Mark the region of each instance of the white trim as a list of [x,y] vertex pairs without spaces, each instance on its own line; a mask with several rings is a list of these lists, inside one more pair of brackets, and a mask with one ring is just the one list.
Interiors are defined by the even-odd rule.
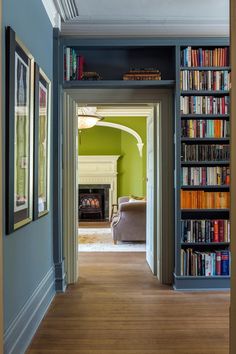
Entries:
[[29,298],[16,317],[6,331],[4,335],[4,353],[13,354],[25,353],[25,352],[37,329],[44,316],[52,301],[55,295],[55,280],[54,267],[52,267],[44,277],[37,287],[33,293]]
[[58,28],[61,30],[61,19],[60,15],[55,6],[53,0],[42,0],[42,2],[44,6],[51,23],[53,27]]
[[126,18],[125,20],[113,18],[109,19],[104,18],[92,20],[88,18],[80,16],[79,21],[75,21],[68,23],[63,23],[61,28],[62,34],[68,35],[89,36],[124,36],[144,37],[151,36],[174,36],[172,37],[187,36],[201,36],[205,37],[209,36],[216,37],[222,37],[229,36],[229,24],[227,19],[207,17],[201,18],[203,19],[193,17],[189,18],[183,17],[170,17],[148,18],[144,19],[138,18]]
[[67,284],[75,283],[78,278],[78,249],[77,245],[78,239],[77,235],[78,215],[78,146],[77,148],[78,123],[76,117],[76,105],[69,95],[65,94],[63,102],[64,107],[63,122],[63,235],[64,245],[65,265],[65,269],[67,276]]
[[96,124],[96,126],[108,127],[117,129],[122,130],[134,136],[137,141],[137,145],[140,156],[141,158],[142,156],[142,152],[144,144],[140,135],[134,130],[126,126],[120,124],[108,122],[98,121]]
[[140,106],[136,105],[135,107],[127,106],[119,107],[121,106],[98,106],[96,112],[99,115],[103,117],[143,117],[141,118],[146,117],[151,113],[153,109],[150,107],[145,106],[145,107]]

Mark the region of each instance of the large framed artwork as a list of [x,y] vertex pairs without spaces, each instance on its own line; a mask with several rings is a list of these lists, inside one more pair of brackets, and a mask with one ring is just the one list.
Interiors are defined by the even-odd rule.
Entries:
[[49,149],[50,143],[50,106],[51,84],[46,75],[39,66],[35,62],[35,87],[34,132],[34,210],[33,214],[35,220],[49,212],[49,178],[50,178],[49,174],[50,168],[49,163],[50,159],[49,157],[50,153]]
[[9,26],[6,31],[6,48],[7,52],[6,65],[6,230],[8,234],[32,221],[33,197],[33,111],[34,69],[34,59],[23,43],[16,37],[15,33]]

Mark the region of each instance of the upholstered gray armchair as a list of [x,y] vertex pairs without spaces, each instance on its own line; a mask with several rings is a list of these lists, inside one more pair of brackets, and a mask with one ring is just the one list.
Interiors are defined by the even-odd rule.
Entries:
[[114,243],[117,243],[117,241],[146,241],[146,201],[141,201],[129,202],[129,197],[122,197],[118,199],[118,213],[113,217],[111,226]]

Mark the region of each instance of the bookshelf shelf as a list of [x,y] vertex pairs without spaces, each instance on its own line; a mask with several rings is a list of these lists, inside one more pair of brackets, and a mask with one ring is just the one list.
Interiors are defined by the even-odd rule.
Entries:
[[221,66],[223,67],[218,66],[210,67],[212,66],[207,66],[191,67],[186,67],[182,66],[181,65],[180,70],[197,71],[230,71],[230,67],[228,66]]
[[206,142],[210,142],[217,143],[215,142],[223,143],[227,143],[225,142],[229,143],[230,139],[231,138],[207,138],[209,137],[205,138],[194,138],[182,137],[181,140],[183,142],[193,142],[197,143],[197,142],[201,143]]
[[128,80],[100,80],[94,81],[84,80],[76,80],[74,81],[65,81],[63,84],[63,88],[67,89],[76,88],[101,88],[99,87],[106,88],[131,88],[140,87],[138,88],[147,87],[174,87],[176,81],[172,80]]
[[184,185],[184,187],[182,184],[181,189],[186,190],[229,190],[230,188],[230,186],[228,185],[215,185],[201,186],[202,185],[195,186],[188,186]]
[[219,166],[228,165],[231,163],[228,161],[182,161],[181,164],[181,166],[206,166],[204,165],[211,166]]
[[231,244],[228,242],[213,242],[209,243],[199,242],[181,242],[181,246],[184,247],[212,247],[210,246],[214,247],[218,247],[227,246],[227,247]]
[[193,90],[187,90],[185,91],[180,91],[181,95],[186,96],[186,95],[197,96],[204,96],[208,95],[212,96],[223,95],[229,95],[230,93],[230,91],[226,90],[211,91],[205,90],[197,90],[199,91]]
[[217,119],[229,119],[229,114],[182,114],[180,115],[181,119],[202,119],[206,120]]
[[184,213],[215,213],[220,212],[225,213],[229,213],[230,210],[228,209],[222,209],[224,208],[220,209],[221,208],[217,209],[202,209],[198,208],[200,209],[181,209],[181,212]]

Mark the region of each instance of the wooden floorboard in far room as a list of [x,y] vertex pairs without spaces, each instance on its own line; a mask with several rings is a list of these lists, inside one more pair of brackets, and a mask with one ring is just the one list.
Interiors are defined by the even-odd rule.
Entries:
[[111,227],[111,223],[108,221],[103,221],[91,222],[81,221],[80,223],[79,221],[78,227],[81,228],[109,228]]
[[176,292],[167,286],[161,286],[151,273],[146,263],[145,253],[85,253],[79,255],[80,261],[80,279],[78,284],[69,287],[67,293],[57,295],[33,340],[27,354],[173,354],[228,354],[229,350],[229,292]]

